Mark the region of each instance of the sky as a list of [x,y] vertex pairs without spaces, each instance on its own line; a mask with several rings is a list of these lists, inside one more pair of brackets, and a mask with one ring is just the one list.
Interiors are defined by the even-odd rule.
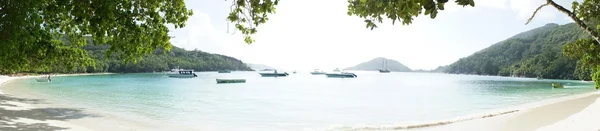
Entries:
[[[171,29],[169,34],[174,37],[170,42],[175,46],[190,50],[198,49],[207,52],[231,56],[239,59],[246,63],[263,64],[280,69],[301,70],[345,68],[379,57],[397,60],[412,69],[433,69],[439,66],[447,65],[516,34],[551,23],[564,24],[572,22],[567,15],[561,13],[551,6],[544,7],[529,25],[525,25],[526,21],[537,7],[543,4],[546,0],[475,0],[475,7],[463,7],[449,2],[446,6],[446,10],[440,11],[435,19],[422,15],[418,17],[409,25],[396,24],[392,26],[391,19],[378,24],[378,28],[371,30],[366,28],[363,19],[347,15],[347,0],[281,0],[276,8],[276,14],[270,15],[270,20],[258,27],[258,32],[253,37],[256,41],[249,45],[244,43],[242,34],[234,30],[233,24],[228,24],[226,17],[230,10],[232,0],[185,0],[186,6],[195,12],[187,22],[186,27],[178,29]],[[570,10],[572,0],[554,0]]]

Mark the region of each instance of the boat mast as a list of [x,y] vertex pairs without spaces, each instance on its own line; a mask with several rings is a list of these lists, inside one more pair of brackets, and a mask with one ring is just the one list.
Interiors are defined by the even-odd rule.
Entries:
[[387,59],[383,58],[385,59],[382,61],[382,70],[387,70]]

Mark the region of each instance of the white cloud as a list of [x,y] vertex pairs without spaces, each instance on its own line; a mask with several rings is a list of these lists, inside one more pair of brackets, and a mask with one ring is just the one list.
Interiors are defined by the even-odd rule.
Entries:
[[277,8],[277,14],[271,15],[270,20],[265,24],[260,26],[258,32],[254,37],[256,42],[251,45],[245,44],[239,32],[235,35],[231,35],[232,32],[227,33],[226,28],[218,19],[224,19],[228,12],[229,2],[218,2],[212,1],[186,1],[189,7],[194,10],[194,14],[187,23],[187,27],[171,32],[175,37],[173,41],[174,45],[190,49],[197,48],[204,51],[232,56],[240,59],[244,62],[266,64],[271,66],[297,70],[318,68],[327,69],[347,67],[377,57],[385,57],[397,60],[412,68],[431,69],[441,65],[449,64],[472,53],[515,34],[546,23],[543,19],[549,19],[555,17],[550,8],[542,10],[552,14],[540,13],[536,18],[538,25],[523,26],[524,20],[529,17],[535,8],[545,0],[476,0],[476,7],[463,7],[448,3],[445,11],[441,11],[435,20],[425,16],[417,17],[410,26],[402,25],[398,21],[395,26],[388,20],[380,24],[378,29],[372,30],[366,29],[363,20],[355,16],[347,16],[347,2],[343,0],[291,0],[281,1]]
[[[546,3],[546,1],[544,0],[511,0],[510,3],[512,9],[516,11],[521,19],[528,19],[539,6]],[[564,14],[557,11],[557,9],[551,6],[545,6],[539,11],[538,12],[535,17],[536,20],[554,20],[558,18],[560,17],[558,16],[564,16]],[[555,2],[564,7],[569,8],[571,7],[571,2],[574,0],[556,0]],[[581,0],[576,0],[579,1]]]

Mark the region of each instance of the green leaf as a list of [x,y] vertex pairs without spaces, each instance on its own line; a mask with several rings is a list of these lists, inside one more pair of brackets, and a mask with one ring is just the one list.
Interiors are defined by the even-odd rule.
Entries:
[[430,16],[432,19],[436,17],[438,12],[439,11],[436,10],[432,11],[431,16]]

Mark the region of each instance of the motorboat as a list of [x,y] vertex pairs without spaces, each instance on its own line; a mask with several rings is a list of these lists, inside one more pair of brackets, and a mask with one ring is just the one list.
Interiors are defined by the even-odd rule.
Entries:
[[194,72],[193,70],[177,70],[179,71],[169,73],[168,75],[167,73],[167,76],[177,78],[188,78],[197,77],[197,76]]
[[328,73],[324,74],[328,77],[341,78],[356,78],[357,76],[356,74],[347,72],[342,72],[340,73]]
[[337,68],[332,72],[334,73],[326,73],[325,75],[328,77],[343,78],[353,78],[357,77],[357,75],[353,73],[342,71],[338,68]]
[[290,75],[286,72],[282,72],[284,73],[277,72],[277,70],[267,69],[261,71],[270,71],[268,72],[260,72],[259,74],[263,77],[284,77]]

